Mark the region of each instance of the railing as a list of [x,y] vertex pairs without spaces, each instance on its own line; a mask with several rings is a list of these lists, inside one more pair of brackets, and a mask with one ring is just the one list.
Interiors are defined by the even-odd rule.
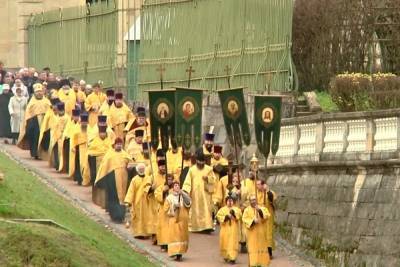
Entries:
[[280,138],[280,146],[277,155],[269,158],[270,163],[276,165],[291,163],[328,161],[367,160],[377,160],[398,159],[400,154],[400,109],[395,109],[391,110],[386,110],[369,112],[336,113],[320,114],[307,117],[283,119]]

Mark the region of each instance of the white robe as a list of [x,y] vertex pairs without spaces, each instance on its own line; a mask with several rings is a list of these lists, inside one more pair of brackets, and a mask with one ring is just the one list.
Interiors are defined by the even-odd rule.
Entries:
[[25,110],[27,105],[27,98],[23,96],[20,97],[16,96],[12,96],[10,100],[8,107],[11,119],[10,118],[11,132],[14,133],[19,133],[20,131],[20,127],[24,119]]

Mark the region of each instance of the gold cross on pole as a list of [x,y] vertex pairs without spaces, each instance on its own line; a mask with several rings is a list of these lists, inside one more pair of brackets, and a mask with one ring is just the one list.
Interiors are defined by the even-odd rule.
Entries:
[[227,64],[225,68],[226,69],[224,69],[226,73],[227,76],[228,88],[231,88],[230,83],[230,73],[231,69]]
[[192,66],[188,66],[190,67],[187,69],[186,68],[186,73],[188,73],[188,88],[190,88],[191,81],[192,75],[192,73],[196,72],[195,71]]
[[163,89],[163,73],[165,72],[165,68],[161,63],[158,68],[155,70],[158,71],[160,74],[160,79],[161,89]]

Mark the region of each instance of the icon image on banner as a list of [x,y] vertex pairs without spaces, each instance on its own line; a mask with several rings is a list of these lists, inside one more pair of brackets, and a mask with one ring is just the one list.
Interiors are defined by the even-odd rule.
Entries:
[[274,117],[274,112],[272,108],[268,107],[267,107],[262,110],[262,118],[263,122],[267,124],[267,123],[271,123],[273,121]]
[[194,105],[192,101],[186,101],[183,103],[182,110],[183,116],[187,119],[191,117],[189,116],[192,116],[195,111],[195,109]]
[[158,104],[157,109],[157,114],[160,120],[167,120],[169,117],[170,112],[169,107],[165,102],[162,102]]

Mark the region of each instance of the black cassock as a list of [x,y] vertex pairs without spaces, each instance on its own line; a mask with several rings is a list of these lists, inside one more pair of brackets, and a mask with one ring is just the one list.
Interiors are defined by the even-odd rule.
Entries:
[[0,136],[1,137],[11,138],[11,134],[10,115],[8,109],[8,104],[9,106],[10,99],[13,95],[12,92],[10,92],[6,93],[0,94]]

